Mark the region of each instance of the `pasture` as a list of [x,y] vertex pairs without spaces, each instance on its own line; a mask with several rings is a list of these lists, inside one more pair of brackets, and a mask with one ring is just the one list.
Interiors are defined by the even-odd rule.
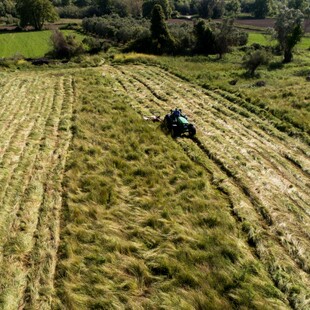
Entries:
[[[16,32],[0,33],[0,58],[8,58],[18,56],[22,56],[28,58],[35,58],[42,57],[48,52],[52,49],[52,47],[50,39],[52,34],[52,30],[46,30],[44,31]],[[66,35],[74,35],[78,41],[82,42],[84,36],[74,31],[70,30],[61,30]]]

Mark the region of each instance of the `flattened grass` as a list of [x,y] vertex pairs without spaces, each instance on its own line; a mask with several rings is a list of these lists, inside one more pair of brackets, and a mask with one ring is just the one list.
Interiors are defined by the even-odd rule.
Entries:
[[[248,105],[250,109],[262,108],[265,109],[263,117],[270,115],[278,118],[276,127],[283,131],[287,131],[290,135],[296,129],[309,134],[310,132],[310,111],[309,82],[306,78],[310,73],[310,52],[304,48],[308,38],[304,38],[302,42],[303,46],[302,48],[297,47],[294,53],[294,59],[290,64],[282,65],[282,57],[278,56],[271,56],[269,67],[264,66],[259,68],[254,78],[248,78],[245,74],[245,69],[242,69],[242,58],[244,54],[238,51],[228,54],[221,60],[217,60],[213,57],[158,57],[158,61],[164,66],[176,74],[186,79],[199,84],[207,88],[224,91],[223,96],[235,97],[232,103],[243,104]],[[259,87],[255,84],[259,81],[264,81],[265,86]],[[234,81],[233,85],[230,83]]]
[[206,171],[188,158],[180,146],[162,132],[156,123],[148,123],[130,108],[130,99],[115,86],[116,81],[102,76],[100,71],[83,71],[76,81],[79,98],[75,119],[73,140],[67,164],[63,218],[56,282],[55,308],[66,309],[226,309],[238,307],[257,309],[288,308],[283,295],[272,283],[262,265],[252,254],[231,214],[230,203],[222,193],[214,188]]

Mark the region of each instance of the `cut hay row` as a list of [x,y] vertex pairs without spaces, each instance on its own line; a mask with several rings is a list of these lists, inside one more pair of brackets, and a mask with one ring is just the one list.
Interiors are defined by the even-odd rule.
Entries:
[[[49,308],[53,289],[53,276],[55,264],[58,239],[59,211],[61,204],[61,187],[62,173],[70,136],[69,131],[73,99],[71,77],[57,76],[40,73],[21,74],[16,78],[8,74],[5,79],[9,80],[7,94],[2,97],[1,106],[4,112],[0,127],[7,135],[1,136],[0,146],[1,152],[1,190],[0,195],[2,208],[0,214],[1,227],[0,232],[1,247],[0,256],[1,263],[0,304],[4,309],[14,309],[28,307],[34,309],[42,309]],[[9,116],[5,122],[5,115]]]
[[[256,239],[256,247],[263,261],[268,261],[268,269],[274,281],[287,295],[293,308],[300,308],[308,304],[307,295],[307,288],[310,282],[308,274],[310,266],[309,249],[309,178],[308,174],[310,165],[308,156],[309,150],[307,146],[277,131],[272,125],[247,111],[247,118],[230,108],[229,101],[220,98],[216,101],[208,96],[206,92],[183,81],[155,67],[151,69],[141,66],[128,66],[119,68],[111,73],[120,82],[127,92],[136,102],[137,108],[144,113],[148,111],[152,114],[168,112],[170,108],[178,107],[183,109],[197,126],[199,130],[199,145],[201,149],[224,173],[220,186],[228,179],[231,184],[230,196],[235,202],[234,210],[239,213],[239,218],[245,223],[246,219],[253,218],[249,227],[244,228],[248,234],[255,233],[252,239]],[[286,257],[278,261],[277,257]],[[301,163],[297,166],[294,162]],[[284,270],[283,274],[279,270]]]

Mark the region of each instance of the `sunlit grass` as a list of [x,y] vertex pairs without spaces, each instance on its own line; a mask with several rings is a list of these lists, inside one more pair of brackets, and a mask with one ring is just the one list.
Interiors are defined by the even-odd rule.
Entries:
[[163,133],[157,124],[145,122],[130,106],[131,100],[114,85],[115,81],[98,73],[85,71],[77,80],[79,95],[73,141],[68,161],[65,182],[65,198],[56,286],[58,298],[55,302],[55,307],[75,309],[106,308],[120,308],[125,305],[133,309],[147,308],[184,309],[195,307],[203,309],[217,309],[230,308],[236,305],[242,307],[268,309],[280,305],[286,307],[282,295],[273,285],[263,267],[252,254],[238,231],[235,220],[231,215],[230,204],[226,197],[212,185],[210,176],[198,165],[190,160],[179,145]]
[[[0,57],[13,57],[19,55],[32,58],[41,57],[51,50],[51,43],[50,38],[52,33],[49,29],[44,31],[20,32],[4,33],[0,34]],[[74,31],[70,30],[63,30],[64,35],[74,35],[78,41],[83,41],[84,36]]]
[[[293,62],[285,65],[281,64],[282,56],[270,56],[270,62],[269,66],[263,66],[257,70],[257,75],[253,78],[246,78],[245,71],[241,66],[242,62],[243,53],[239,51],[225,55],[223,60],[217,60],[213,57],[176,57],[172,58],[168,57],[158,57],[158,62],[181,77],[199,84],[208,88],[219,88],[230,93],[233,93],[250,103],[258,106],[267,108],[272,114],[280,119],[283,124],[278,126],[285,130],[285,126],[289,132],[291,124],[305,132],[309,132],[310,128],[309,117],[309,104],[310,100],[308,91],[309,83],[306,78],[310,73],[310,52],[297,47],[295,50]],[[262,80],[266,83],[264,87],[257,87],[256,82]],[[231,81],[235,81],[235,85],[230,84]],[[301,42],[308,42],[307,40]]]

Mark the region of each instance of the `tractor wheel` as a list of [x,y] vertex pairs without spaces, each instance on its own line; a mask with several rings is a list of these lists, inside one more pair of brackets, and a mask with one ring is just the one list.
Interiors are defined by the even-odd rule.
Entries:
[[168,134],[171,128],[171,122],[168,115],[166,115],[161,125],[161,127],[166,134]]
[[196,133],[196,128],[191,124],[189,124],[188,129],[190,138],[191,137],[193,137]]
[[166,115],[163,122],[167,129],[170,129],[171,125],[171,121],[169,115]]
[[174,139],[175,138],[179,136],[179,132],[177,128],[173,127],[172,127],[171,131],[171,135]]

